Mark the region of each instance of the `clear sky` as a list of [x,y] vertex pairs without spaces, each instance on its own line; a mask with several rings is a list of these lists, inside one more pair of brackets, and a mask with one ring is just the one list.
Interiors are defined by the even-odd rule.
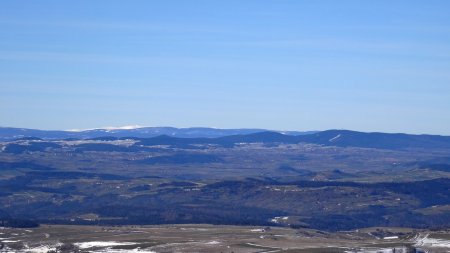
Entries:
[[66,129],[129,125],[190,127],[205,126],[228,128],[254,127],[282,130],[306,130],[347,129],[369,131],[450,134],[450,1],[422,0],[330,1],[312,0],[212,0],[72,1],[40,1],[4,0],[0,2],[0,126],[52,129]]

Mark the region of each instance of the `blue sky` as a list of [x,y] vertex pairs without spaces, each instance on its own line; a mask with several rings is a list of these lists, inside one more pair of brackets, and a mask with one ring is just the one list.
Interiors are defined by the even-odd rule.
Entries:
[[6,0],[0,3],[0,126],[9,126],[48,129],[66,129],[137,124],[148,126],[206,126],[226,128],[252,127],[285,130],[349,129],[367,131],[450,134],[450,1],[381,0],[375,1],[268,0],[148,1],[36,1]]

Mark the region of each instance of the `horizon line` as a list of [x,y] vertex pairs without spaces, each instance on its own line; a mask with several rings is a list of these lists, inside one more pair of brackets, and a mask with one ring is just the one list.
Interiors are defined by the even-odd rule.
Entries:
[[206,129],[227,130],[256,130],[278,132],[282,133],[285,132],[301,132],[305,133],[310,132],[321,132],[334,130],[339,131],[349,131],[365,133],[376,133],[395,134],[418,135],[423,135],[446,136],[450,136],[450,134],[443,134],[421,133],[415,133],[387,131],[375,131],[355,130],[344,128],[331,128],[319,130],[281,130],[265,128],[244,127],[240,128],[227,128],[219,127],[197,126],[186,127],[164,126],[154,126],[132,125],[126,125],[117,127],[111,126],[90,128],[80,129],[45,129],[35,128],[21,127],[1,126],[0,124],[0,128],[7,128],[28,130],[49,131],[75,132],[79,132],[99,130],[131,130],[147,128],[170,128],[181,129],[202,128]]

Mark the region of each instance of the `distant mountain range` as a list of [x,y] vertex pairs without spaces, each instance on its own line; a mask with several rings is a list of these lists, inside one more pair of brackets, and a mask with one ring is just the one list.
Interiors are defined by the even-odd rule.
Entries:
[[[184,138],[213,138],[234,135],[242,135],[268,131],[270,131],[265,129],[224,129],[200,127],[185,128],[163,127],[142,127],[128,126],[115,128],[111,127],[85,130],[43,130],[22,128],[0,127],[0,140],[11,140],[30,137],[35,137],[48,140],[57,139],[66,139],[70,138],[81,139],[86,139],[102,137],[126,137],[149,138],[162,135]],[[301,135],[315,133],[318,131],[309,131],[305,132],[295,131],[273,131],[290,135]]]
[[248,134],[244,135],[234,135],[215,138],[179,138],[164,135],[141,140],[137,143],[145,146],[158,145],[167,145],[185,147],[188,145],[201,144],[212,144],[221,145],[226,147],[241,143],[282,143],[286,144],[307,143],[329,146],[348,147],[373,148],[382,149],[424,148],[435,149],[450,149],[450,136],[428,135],[395,134],[385,133],[367,133],[345,130],[329,130],[309,134],[297,135],[291,135],[268,131]]
[[138,139],[137,146],[169,145],[175,147],[189,147],[196,144],[212,144],[226,147],[230,147],[240,143],[282,143],[286,144],[307,143],[329,146],[389,149],[419,148],[440,149],[450,149],[450,136],[430,135],[393,134],[389,133],[368,133],[345,130],[331,130],[316,132],[302,132],[290,131],[286,132],[270,131],[262,129],[226,129],[204,128],[183,128],[161,127],[144,127],[146,128],[124,129],[99,129],[80,131],[50,131],[30,129],[12,128],[0,128],[0,140],[8,141],[8,140],[40,138],[44,140],[73,139],[86,139],[111,140],[125,138],[133,138]]

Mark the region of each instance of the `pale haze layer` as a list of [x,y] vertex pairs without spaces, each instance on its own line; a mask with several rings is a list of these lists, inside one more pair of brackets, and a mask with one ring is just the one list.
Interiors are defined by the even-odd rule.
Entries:
[[192,126],[206,126],[226,128],[261,128],[285,130],[308,130],[345,129],[372,131],[443,134],[450,135],[450,1],[390,1],[297,1],[195,1],[44,1],[5,0],[0,3],[0,126],[8,126],[47,129],[79,129],[106,126],[134,125],[187,127]]

